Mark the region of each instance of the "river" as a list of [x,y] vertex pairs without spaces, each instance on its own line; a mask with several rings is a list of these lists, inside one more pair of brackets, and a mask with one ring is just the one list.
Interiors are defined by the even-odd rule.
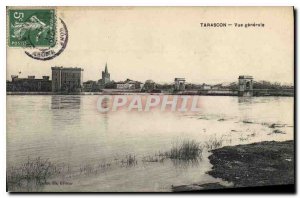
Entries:
[[[172,185],[179,185],[196,183],[223,182],[205,173],[212,168],[208,159],[209,151],[205,150],[201,159],[195,162],[184,162],[167,159],[162,161],[145,160],[164,152],[169,151],[172,145],[183,140],[194,140],[204,145],[211,140],[221,140],[222,146],[274,140],[279,141],[290,140],[294,138],[293,129],[293,112],[294,106],[293,97],[260,97],[244,98],[225,96],[198,96],[201,103],[201,108],[199,112],[170,112],[152,111],[146,112],[122,111],[102,113],[97,110],[97,100],[99,96],[87,95],[49,95],[45,96],[33,95],[7,95],[7,167],[17,166],[31,159],[39,157],[68,168],[68,174],[61,175],[50,179],[50,183],[41,187],[41,191],[129,191],[170,191]],[[134,156],[136,163],[128,165],[123,163],[130,156]],[[278,128],[280,133],[274,132],[274,123]]]

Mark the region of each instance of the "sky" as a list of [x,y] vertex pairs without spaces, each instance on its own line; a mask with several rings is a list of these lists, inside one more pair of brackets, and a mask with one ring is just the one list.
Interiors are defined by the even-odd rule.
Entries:
[[[175,77],[186,77],[186,82],[197,83],[220,83],[237,81],[239,75],[252,75],[257,80],[275,81],[286,84],[293,83],[294,67],[294,48],[293,11],[292,7],[159,7],[56,7],[57,16],[63,19],[67,26],[69,34],[69,41],[65,50],[57,57],[51,60],[45,61],[34,60],[26,55],[23,48],[13,48],[7,47],[7,79],[21,71],[20,77],[25,77],[29,75],[35,75],[37,79],[44,75],[51,75],[51,67],[55,66],[74,67],[80,67],[84,69],[83,80],[99,80],[106,63],[111,76],[111,80],[120,81],[128,78],[144,82],[149,79],[162,83],[167,82],[173,82]],[[230,23],[244,23],[264,23],[264,27],[237,28],[233,27],[201,27],[201,23]]]

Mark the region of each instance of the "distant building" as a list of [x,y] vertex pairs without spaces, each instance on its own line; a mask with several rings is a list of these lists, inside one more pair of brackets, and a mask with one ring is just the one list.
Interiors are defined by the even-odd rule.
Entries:
[[134,80],[127,79],[127,80],[114,83],[116,84],[116,88],[119,89],[125,90],[128,89],[128,90],[141,89],[142,87],[142,83],[137,81],[132,81]]
[[98,84],[101,88],[105,88],[105,85],[110,83],[111,82],[110,77],[110,72],[109,74],[107,64],[106,62],[105,69],[106,70],[102,71],[102,80],[101,78],[98,82]]
[[106,84],[110,82],[110,73],[108,73],[107,62],[105,66],[105,71],[102,71],[102,81],[105,85]]
[[83,91],[86,92],[91,92],[98,91],[98,86],[96,81],[89,80],[89,81],[83,83]]
[[243,76],[239,76],[238,83],[238,95],[241,96],[253,96],[253,77],[251,76],[241,75]]
[[211,85],[209,85],[204,83],[201,85],[201,89],[204,90],[210,90],[212,88]]
[[185,89],[185,78],[175,78],[174,82],[175,80],[174,89],[176,91],[184,91]]
[[52,67],[52,91],[55,92],[80,92],[82,88],[83,70],[83,69],[75,67],[76,68],[70,67],[65,67],[67,68],[61,67]]
[[20,78],[16,75],[13,75],[11,76],[12,80],[10,83],[8,80],[7,85],[7,91],[11,91],[30,92],[50,92],[51,90],[51,80],[49,80],[49,76],[44,76],[40,79],[35,78],[35,76],[29,76],[26,78]]

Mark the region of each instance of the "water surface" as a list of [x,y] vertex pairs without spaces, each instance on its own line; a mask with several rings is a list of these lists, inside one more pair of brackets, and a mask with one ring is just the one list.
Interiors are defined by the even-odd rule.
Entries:
[[[162,162],[142,162],[148,156],[154,156],[159,152],[166,152],[177,142],[185,139],[194,140],[202,144],[214,139],[222,139],[222,145],[232,145],[271,140],[281,141],[293,139],[293,97],[263,97],[243,98],[224,96],[217,97],[213,96],[198,96],[201,103],[201,111],[180,113],[154,111],[148,112],[130,112],[124,111],[101,113],[97,110],[97,96],[74,96],[70,95],[64,96],[7,96],[7,166],[17,166],[30,158],[40,157],[44,159],[48,159],[52,162],[69,166],[70,175],[51,179],[55,181],[67,181],[73,183],[69,185],[47,185],[42,188],[43,191],[170,191],[172,185],[215,182],[220,181],[205,173],[212,168],[207,157],[210,153],[205,151],[202,160],[191,163],[186,163],[178,161],[166,160]],[[135,155],[138,164],[131,166],[120,166],[120,161],[130,155]],[[92,167],[98,171],[89,174],[79,172],[84,167]],[[277,124],[279,130],[284,133],[275,133],[272,124]],[[104,169],[101,164],[111,164]]]

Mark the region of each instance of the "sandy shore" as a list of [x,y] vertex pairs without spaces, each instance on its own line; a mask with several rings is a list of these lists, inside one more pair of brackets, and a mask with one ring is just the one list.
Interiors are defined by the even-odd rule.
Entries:
[[[210,162],[213,166],[212,170],[207,173],[216,178],[220,178],[234,185],[229,188],[242,187],[262,186],[275,185],[294,184],[294,140],[290,141],[278,142],[272,141],[256,143],[246,145],[228,146],[213,150],[211,155],[209,157]],[[185,191],[190,191],[210,189],[228,188],[218,183],[211,183],[209,184],[204,184],[200,185],[196,184],[179,186],[174,186],[172,190],[176,192]]]

